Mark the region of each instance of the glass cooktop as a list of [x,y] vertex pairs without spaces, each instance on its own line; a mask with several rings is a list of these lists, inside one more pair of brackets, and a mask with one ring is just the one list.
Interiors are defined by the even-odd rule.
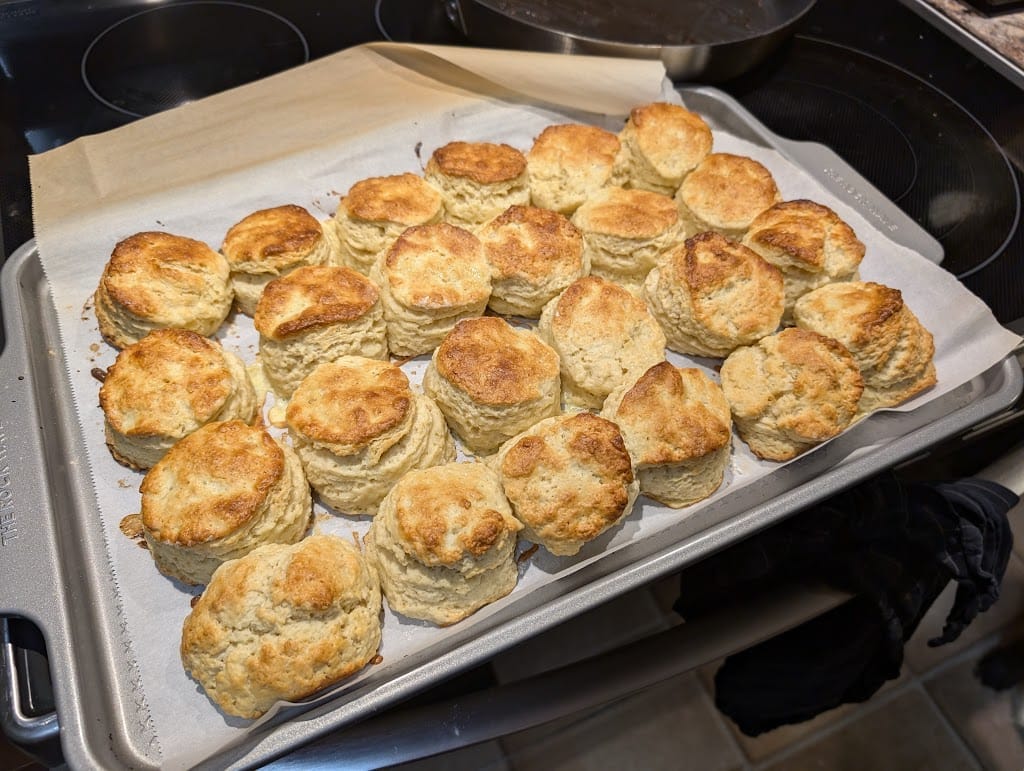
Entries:
[[[945,267],[963,279],[1005,323],[1024,317],[1024,231],[1020,218],[1024,138],[1024,100],[1021,91],[895,1],[856,3],[849,0],[821,0],[798,24],[797,34],[752,74],[720,84],[777,134],[828,144],[936,238],[946,250]],[[444,0],[352,0],[342,3],[259,0],[142,3],[138,1],[77,4],[22,0],[0,4],[0,206],[4,256],[32,236],[26,156],[291,67],[358,43],[382,39],[457,44],[468,43],[448,17]]]

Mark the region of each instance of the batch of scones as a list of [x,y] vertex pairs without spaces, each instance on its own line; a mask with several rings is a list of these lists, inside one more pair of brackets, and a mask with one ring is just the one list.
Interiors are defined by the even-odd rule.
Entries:
[[[831,209],[809,200],[783,201],[770,171],[752,158],[713,152],[713,133],[700,116],[675,104],[655,103],[634,108],[619,134],[580,124],[548,125],[525,152],[505,144],[456,141],[435,149],[421,176],[408,173],[358,180],[324,222],[294,203],[254,212],[228,228],[219,251],[185,236],[156,232],[134,234],[115,245],[94,296],[100,334],[120,351],[99,392],[108,446],[115,460],[141,472],[142,533],[160,573],[205,588],[184,624],[179,651],[186,670],[226,714],[257,718],[279,700],[301,700],[366,666],[378,654],[384,601],[395,614],[438,625],[454,624],[514,590],[517,542],[534,543],[556,557],[574,555],[628,518],[640,494],[677,510],[714,495],[727,477],[734,431],[761,460],[785,461],[837,435],[864,414],[900,403],[935,384],[934,341],[894,289],[858,277],[865,246]],[[235,303],[259,333],[259,362],[244,362],[213,339]],[[339,536],[314,535],[313,494],[339,516],[373,517],[360,550]],[[411,383],[402,363],[427,356],[421,387]],[[276,395],[268,429],[257,391],[263,382]],[[702,367],[675,367],[665,349],[700,358]]]

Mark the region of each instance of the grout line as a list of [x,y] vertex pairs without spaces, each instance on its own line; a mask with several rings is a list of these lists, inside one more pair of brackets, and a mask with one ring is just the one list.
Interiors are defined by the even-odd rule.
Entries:
[[951,736],[955,742],[967,756],[974,760],[976,767],[979,771],[984,768],[983,764],[975,751],[951,722],[938,704],[936,703],[922,683],[918,680],[913,683],[914,687],[924,696],[933,713]]
[[923,682],[929,682],[941,676],[953,668],[972,658],[980,658],[1000,645],[1021,638],[1021,634],[1003,637],[1008,631],[1012,631],[1018,622],[1014,620],[972,643],[967,647],[955,654],[935,664],[925,672],[916,676]]

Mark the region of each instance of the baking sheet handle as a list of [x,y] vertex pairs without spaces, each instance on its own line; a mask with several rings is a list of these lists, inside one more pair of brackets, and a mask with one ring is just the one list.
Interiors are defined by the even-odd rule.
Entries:
[[400,707],[304,746],[263,768],[279,771],[316,768],[375,769],[434,755],[514,733],[614,701],[775,636],[846,602],[851,595],[825,587],[811,588],[793,585],[770,595],[753,598],[693,622],[683,624],[606,653],[521,680],[441,702],[404,710]]
[[[19,691],[15,650],[6,617],[20,617],[32,622],[42,631],[48,650],[54,650],[53,637],[61,627],[56,587],[60,585],[61,566],[52,509],[49,503],[49,474],[55,472],[38,460],[46,457],[42,445],[46,421],[56,419],[42,408],[54,394],[35,393],[33,385],[38,380],[30,375],[29,347],[8,343],[0,355],[0,465],[0,616],[2,620],[2,659],[0,665],[0,728],[17,744],[35,744],[55,739],[60,730],[55,712],[34,717],[27,714]],[[11,295],[5,292],[4,324],[6,341],[10,341],[25,331],[12,328]],[[49,352],[36,350],[35,355],[47,357]]]

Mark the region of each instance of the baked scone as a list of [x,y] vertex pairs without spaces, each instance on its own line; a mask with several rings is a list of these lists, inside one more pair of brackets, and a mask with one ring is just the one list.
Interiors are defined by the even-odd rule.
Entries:
[[681,223],[677,207],[670,197],[650,191],[617,187],[606,187],[594,194],[573,215],[572,222],[583,234],[586,254],[591,266],[591,274],[614,281],[634,291],[638,291],[647,275],[664,253],[679,242],[682,236]]
[[116,348],[123,348],[136,342],[154,329],[167,328],[183,328],[208,336],[216,332],[231,310],[233,294],[226,258],[203,243],[187,237],[161,232],[140,232],[117,243],[104,268],[94,299],[99,330],[104,339]]
[[737,347],[755,342],[778,329],[784,309],[783,277],[780,271],[751,250],[715,231],[706,231],[690,238],[667,253],[646,279],[641,294],[665,332],[668,347],[679,353],[710,357],[724,357]]
[[341,263],[367,276],[378,256],[388,249],[406,228],[440,222],[444,211],[440,193],[420,176],[409,173],[369,178],[356,182],[340,201],[334,217],[328,222],[337,241]]
[[781,200],[780,193],[771,172],[759,162],[749,157],[725,153],[712,153],[687,175],[680,186],[675,199],[679,207],[686,238],[710,229],[737,240],[741,239],[755,218],[763,211]]
[[851,281],[825,285],[804,295],[795,303],[794,316],[797,326],[834,338],[847,347],[857,362],[864,380],[864,391],[859,408],[865,413],[878,409],[895,406],[936,384],[933,337],[904,302],[900,290],[872,282]]
[[693,169],[711,152],[713,141],[711,129],[701,116],[678,105],[661,102],[655,102],[634,108],[619,135],[622,149],[616,163],[614,183],[622,186],[647,190],[671,196],[676,192],[686,175]]
[[321,363],[349,355],[385,360],[388,355],[386,328],[379,290],[370,279],[347,267],[325,265],[300,267],[268,284],[256,308],[253,325],[259,334],[259,351],[263,370],[271,387],[281,397],[288,398],[305,376]]
[[369,276],[380,288],[390,351],[395,356],[415,356],[432,351],[460,319],[481,315],[486,307],[492,288],[491,270],[479,239],[467,230],[445,223],[408,228],[387,252],[378,259]]
[[722,388],[730,407],[738,434],[756,456],[767,460],[786,461],[837,435],[852,423],[856,416],[863,388],[863,380],[856,362],[848,350],[836,340],[804,329],[787,328],[752,345],[736,349],[724,362],[720,371]]
[[399,614],[445,626],[453,624],[513,591],[518,577],[514,551],[521,524],[513,517],[495,472],[482,463],[451,463],[411,472],[401,478],[385,498],[364,540],[368,559],[377,571],[389,607]]
[[293,545],[266,545],[219,568],[183,623],[179,654],[186,672],[202,686],[208,697],[230,716],[256,719],[280,701],[299,701],[362,670],[376,655],[380,644],[382,601],[378,578],[357,548],[344,538],[328,535],[313,535]]
[[514,328],[501,317],[486,316],[460,321],[435,350],[423,376],[423,390],[437,403],[451,428],[469,451],[478,454],[491,454],[505,441],[543,419],[560,413],[561,393],[558,355],[530,330]]
[[730,408],[720,387],[698,368],[678,368],[666,361],[652,367],[635,381],[616,390],[606,400],[601,414],[618,425],[636,469],[641,493],[669,507],[680,508],[707,498],[719,488],[729,463],[731,447],[731,421]]
[[298,458],[292,449],[276,441],[262,426],[251,426],[237,420],[209,423],[176,443],[146,474],[140,487],[143,534],[159,571],[188,584],[206,584],[219,564],[238,558],[267,543],[295,543],[304,536],[311,522],[311,494]]
[[179,440],[207,423],[237,419],[248,422],[254,417],[257,407],[256,393],[242,360],[214,340],[183,329],[158,329],[123,349],[108,369],[99,393],[107,445],[116,461],[138,470],[151,468]]
[[786,306],[784,320],[791,321],[793,306],[800,296],[827,283],[857,279],[859,267],[865,253],[865,246],[856,236],[852,228],[828,207],[803,199],[775,204],[763,212],[752,223],[742,243],[782,270],[785,282]]
[[438,148],[432,153],[424,171],[426,180],[441,192],[445,212],[444,219],[451,224],[473,228],[491,219],[513,205],[527,205],[530,201],[530,190],[527,171],[526,158],[522,152],[506,144],[455,141]]
[[569,405],[599,409],[610,392],[620,385],[665,359],[665,334],[643,301],[619,285],[595,276],[580,278],[545,307],[539,322],[538,333],[559,355],[564,399]]
[[622,521],[632,511],[639,489],[620,429],[615,423],[589,412],[584,411],[547,418],[504,444],[490,463],[500,472],[502,486],[516,516],[524,527],[521,537],[543,546],[554,555],[569,556],[577,554],[582,547]]
[[302,206],[288,204],[254,212],[231,227],[226,234],[220,250],[228,260],[236,307],[244,314],[252,316],[264,287],[270,281],[304,265],[322,265],[332,262],[332,240],[325,235],[323,225]]
[[413,392],[406,374],[395,364],[356,356],[347,356],[318,366],[296,389],[286,409],[288,430],[310,483],[323,501],[341,513],[352,515],[373,515],[387,491],[408,471],[454,461],[456,456],[454,442],[440,410],[428,396]]
[[590,263],[585,251],[582,234],[560,213],[536,207],[513,206],[479,229],[476,234],[483,244],[485,256],[492,269],[492,291],[488,305],[495,313],[538,318],[544,305],[574,281],[590,272]]
[[599,127],[582,124],[558,124],[545,127],[535,140],[526,157],[532,205],[570,215],[585,201],[598,190],[610,183],[615,162],[620,152],[620,140],[615,134]]

